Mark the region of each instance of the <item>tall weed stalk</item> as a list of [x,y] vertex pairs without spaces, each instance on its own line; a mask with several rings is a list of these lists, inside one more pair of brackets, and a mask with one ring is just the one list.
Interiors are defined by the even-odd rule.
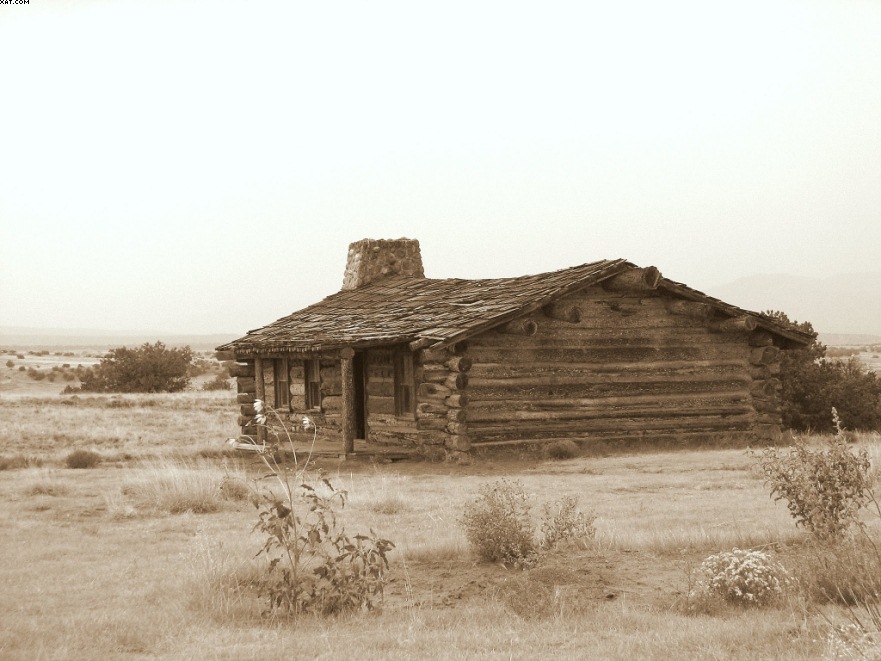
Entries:
[[[261,591],[269,601],[268,613],[296,616],[306,613],[323,615],[364,610],[370,611],[381,607],[387,570],[389,566],[387,555],[394,547],[394,543],[380,537],[372,530],[367,534],[348,535],[338,517],[347,502],[347,491],[337,489],[322,472],[313,480],[307,473],[308,460],[301,466],[293,441],[290,429],[278,413],[257,399],[257,422],[266,432],[269,442],[258,443],[246,437],[269,472],[256,482],[255,501],[259,514],[254,529],[266,537],[257,555],[269,560],[261,582]],[[281,444],[287,444],[293,459],[293,468],[282,465],[279,452]],[[302,417],[304,431],[313,431],[313,448],[318,429],[310,418]],[[270,415],[277,424],[268,425]]]

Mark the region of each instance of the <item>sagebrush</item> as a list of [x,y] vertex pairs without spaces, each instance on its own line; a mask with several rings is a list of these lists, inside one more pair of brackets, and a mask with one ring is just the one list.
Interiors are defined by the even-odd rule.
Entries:
[[802,440],[797,440],[793,446],[784,450],[774,447],[765,448],[757,457],[758,464],[771,488],[771,495],[776,500],[784,500],[797,525],[805,527],[816,537],[827,539],[841,536],[858,518],[860,509],[871,500],[870,463],[867,450],[863,448],[852,452],[846,440],[846,436],[833,409],[837,433],[826,440],[824,448],[812,449]]

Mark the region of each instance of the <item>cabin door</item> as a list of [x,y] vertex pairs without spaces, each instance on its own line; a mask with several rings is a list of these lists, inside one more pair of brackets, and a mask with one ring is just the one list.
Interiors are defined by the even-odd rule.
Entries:
[[366,357],[364,352],[356,352],[353,359],[353,364],[355,417],[355,438],[360,439],[367,439],[367,433],[366,414],[367,410],[366,399],[366,372],[365,367]]

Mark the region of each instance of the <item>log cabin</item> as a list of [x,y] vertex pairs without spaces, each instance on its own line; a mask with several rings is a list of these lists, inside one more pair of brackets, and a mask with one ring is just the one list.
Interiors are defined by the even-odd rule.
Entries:
[[548,273],[497,279],[426,279],[417,240],[361,240],[350,245],[341,291],[217,348],[218,359],[231,361],[230,374],[237,379],[240,433],[251,438],[265,438],[266,427],[255,423],[255,400],[261,400],[276,413],[267,424],[282,420],[296,430],[304,414],[315,422],[320,439],[338,444],[340,453],[352,454],[357,438],[369,443],[413,447],[440,446],[452,457],[480,446],[573,440],[583,444],[593,441],[778,440],[782,433],[779,406],[781,352],[810,344],[810,336],[666,278],[653,266],[641,267],[622,259],[598,261]]

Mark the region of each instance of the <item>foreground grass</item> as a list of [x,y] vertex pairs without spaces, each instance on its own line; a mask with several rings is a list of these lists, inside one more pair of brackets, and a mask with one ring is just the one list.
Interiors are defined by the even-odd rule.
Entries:
[[[85,470],[34,468],[4,472],[0,488],[0,576],[5,596],[0,602],[0,659],[186,658],[203,659],[378,658],[608,658],[814,659],[822,656],[825,623],[790,602],[760,612],[733,608],[707,615],[685,615],[681,603],[688,586],[688,570],[706,554],[737,545],[778,544],[799,539],[784,507],[770,500],[741,450],[646,454],[549,462],[482,460],[469,467],[415,464],[376,467],[345,464],[329,466],[333,482],[351,494],[344,516],[350,531],[373,529],[396,542],[384,613],[331,619],[304,619],[295,624],[268,618],[254,588],[262,566],[254,556],[262,541],[249,533],[256,518],[253,506],[237,497],[227,498],[220,486],[226,478],[241,479],[248,466],[204,462],[156,461]],[[598,544],[590,549],[572,549],[528,573],[473,562],[457,521],[464,503],[474,498],[480,485],[503,476],[518,478],[538,504],[571,493],[597,512]],[[192,507],[179,493],[168,506],[162,484],[176,481],[184,493],[200,494]]]

